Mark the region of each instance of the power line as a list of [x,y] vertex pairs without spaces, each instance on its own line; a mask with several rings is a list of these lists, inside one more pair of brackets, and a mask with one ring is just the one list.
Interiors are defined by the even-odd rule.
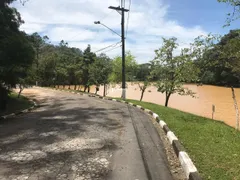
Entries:
[[115,47],[106,51],[102,52],[105,53],[111,51],[118,48],[122,46],[122,45]]
[[111,45],[105,47],[94,52],[95,53],[99,52],[112,47],[116,47],[117,45],[121,43],[121,41],[116,43],[115,43]]
[[[114,10],[110,11],[109,13],[105,14],[106,15],[102,17],[101,21],[102,21],[108,17],[109,17],[109,16]],[[72,39],[80,35],[79,33],[77,34],[70,38],[71,39],[67,41],[69,41],[74,40]],[[101,32],[99,31],[98,29],[97,33]]]
[[133,1],[129,0],[129,9],[127,21],[126,32],[126,37],[127,39],[128,27],[130,15],[131,6],[132,2]]
[[108,17],[114,10],[111,11],[104,16],[103,17],[103,18],[99,20],[102,21]]

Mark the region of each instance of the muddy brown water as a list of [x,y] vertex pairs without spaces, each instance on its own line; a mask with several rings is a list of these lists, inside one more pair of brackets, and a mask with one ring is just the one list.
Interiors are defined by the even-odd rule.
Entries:
[[[215,105],[214,119],[217,120],[223,121],[230,126],[235,127],[236,125],[236,115],[233,102],[231,90],[230,88],[214,86],[207,85],[199,86],[193,84],[189,85],[184,85],[196,93],[196,98],[192,98],[191,96],[181,96],[174,93],[170,98],[169,103],[169,107],[177,109],[182,111],[187,112],[205,117],[212,118],[212,106]],[[164,105],[165,101],[165,94],[158,92],[156,86],[149,86],[146,91],[143,98],[143,101],[150,102],[162,105]],[[127,94],[127,99],[131,99],[140,100],[141,93],[139,89],[138,84],[134,83],[128,83]],[[121,89],[119,84],[114,86],[109,86],[107,92],[107,96],[114,97],[121,97]],[[235,91],[238,104],[240,104],[240,88],[236,88]],[[103,95],[103,87],[100,87],[98,94]],[[95,87],[91,87],[91,92],[95,92]],[[75,88],[71,85],[71,89]]]

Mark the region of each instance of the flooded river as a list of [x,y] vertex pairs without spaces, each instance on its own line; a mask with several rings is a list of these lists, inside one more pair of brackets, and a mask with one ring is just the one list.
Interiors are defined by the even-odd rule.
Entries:
[[[169,103],[169,107],[171,107],[183,111],[210,118],[212,118],[212,105],[215,105],[214,119],[219,120],[225,121],[225,123],[231,126],[235,127],[236,123],[235,122],[236,117],[235,112],[231,89],[230,88],[214,86],[205,85],[201,86],[193,85],[185,85],[191,90],[196,93],[196,98],[192,98],[191,96],[182,96],[175,94],[170,97]],[[152,86],[146,90],[142,101],[152,102],[157,104],[164,105],[165,101],[165,95],[157,91],[156,87]],[[133,99],[140,100],[141,93],[137,84],[130,84],[129,82],[127,92],[127,99]],[[108,96],[115,97],[121,97],[121,90],[118,85],[117,87],[108,89]],[[235,90],[237,101],[240,106],[240,89],[236,88]],[[101,86],[99,94],[102,94],[103,89]]]
[[[171,95],[169,102],[169,106],[176,109],[205,117],[212,118],[212,105],[216,105],[215,106],[214,120],[222,120],[227,124],[234,127],[236,126],[235,119],[236,119],[234,105],[232,97],[231,89],[230,88],[214,86],[206,85],[201,86],[193,85],[184,85],[196,93],[196,98],[192,98],[191,96],[182,96],[175,94]],[[152,86],[146,89],[143,99],[143,101],[150,102],[162,105],[164,105],[165,101],[165,95],[157,91],[156,87]],[[133,99],[140,100],[141,93],[137,84],[128,83],[127,94],[127,99]],[[114,97],[121,97],[121,89],[119,84],[114,87],[109,87],[107,91],[107,96]],[[240,106],[240,89],[236,87],[235,91],[237,100]],[[100,87],[98,94],[103,95],[103,87]],[[95,88],[91,88],[91,92],[95,92]]]

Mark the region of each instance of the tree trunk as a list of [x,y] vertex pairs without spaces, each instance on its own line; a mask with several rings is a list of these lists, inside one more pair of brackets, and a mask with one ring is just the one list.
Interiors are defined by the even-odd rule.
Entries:
[[141,95],[140,101],[142,101],[145,90],[142,90]]
[[86,92],[87,86],[85,84],[84,88],[84,92]]
[[21,93],[23,90],[24,89],[20,89],[18,94],[18,98],[20,98]]
[[8,94],[6,89],[2,87],[1,86],[0,84],[0,110],[6,110],[7,104]]
[[22,89],[21,88],[18,94],[18,98],[20,98],[21,92],[24,90]]
[[103,94],[104,98],[106,95],[106,84],[104,82],[104,87]]
[[78,91],[81,90],[81,86],[79,84],[78,89]]
[[70,83],[68,88],[70,91],[70,85],[71,87]]
[[88,94],[90,91],[90,86],[86,87],[88,88]]
[[75,83],[74,90],[78,89],[77,88],[77,85]]
[[239,127],[239,111],[237,102],[235,94],[234,89],[235,88],[231,87],[232,93],[232,97],[234,101],[234,103],[236,114],[236,128],[238,131]]
[[171,94],[169,93],[168,95],[166,92],[166,94],[165,107],[169,107],[168,106],[169,99]]
[[65,85],[63,85],[63,89],[65,89]]
[[18,94],[18,98],[20,98],[21,93],[23,90],[23,86],[20,84],[19,86],[20,90]]

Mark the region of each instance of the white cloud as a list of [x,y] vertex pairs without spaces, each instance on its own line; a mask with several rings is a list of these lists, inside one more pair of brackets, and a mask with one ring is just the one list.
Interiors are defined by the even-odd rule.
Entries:
[[59,41],[60,36],[63,40],[67,41],[71,41],[73,40],[75,41],[79,41],[90,40],[94,38],[96,33],[88,30],[86,29],[80,29],[65,27],[55,27],[57,28],[53,28],[48,31],[48,36],[50,37],[52,41]]
[[28,23],[23,24],[20,28],[20,30],[21,30],[25,31],[30,34],[35,32],[39,32],[43,31],[46,27],[47,26],[36,23],[30,23],[32,24]]
[[[87,44],[91,44],[93,51],[97,50],[114,43],[120,41],[120,38],[102,26],[93,24],[94,21],[99,20],[109,27],[120,33],[120,16],[117,12],[107,9],[110,5],[115,6],[119,6],[119,0],[52,0],[30,0],[23,6],[15,2],[14,5],[19,10],[25,22],[25,24],[20,27],[28,33],[39,32],[49,36],[50,40],[58,42],[62,39],[68,41],[70,46],[74,46],[82,49],[86,48]],[[130,14],[126,46],[126,50],[130,50],[140,63],[146,62],[154,58],[154,50],[160,47],[162,42],[161,37],[170,37],[174,36],[178,38],[180,42],[180,47],[184,47],[196,37],[207,33],[201,27],[197,25],[194,27],[183,27],[180,23],[173,19],[170,20],[166,18],[169,7],[160,0],[139,0],[132,3]],[[120,48],[114,50],[106,53],[112,57],[121,54]],[[126,2],[126,9],[128,6],[128,0]],[[127,13],[126,15],[126,23],[127,21]]]

